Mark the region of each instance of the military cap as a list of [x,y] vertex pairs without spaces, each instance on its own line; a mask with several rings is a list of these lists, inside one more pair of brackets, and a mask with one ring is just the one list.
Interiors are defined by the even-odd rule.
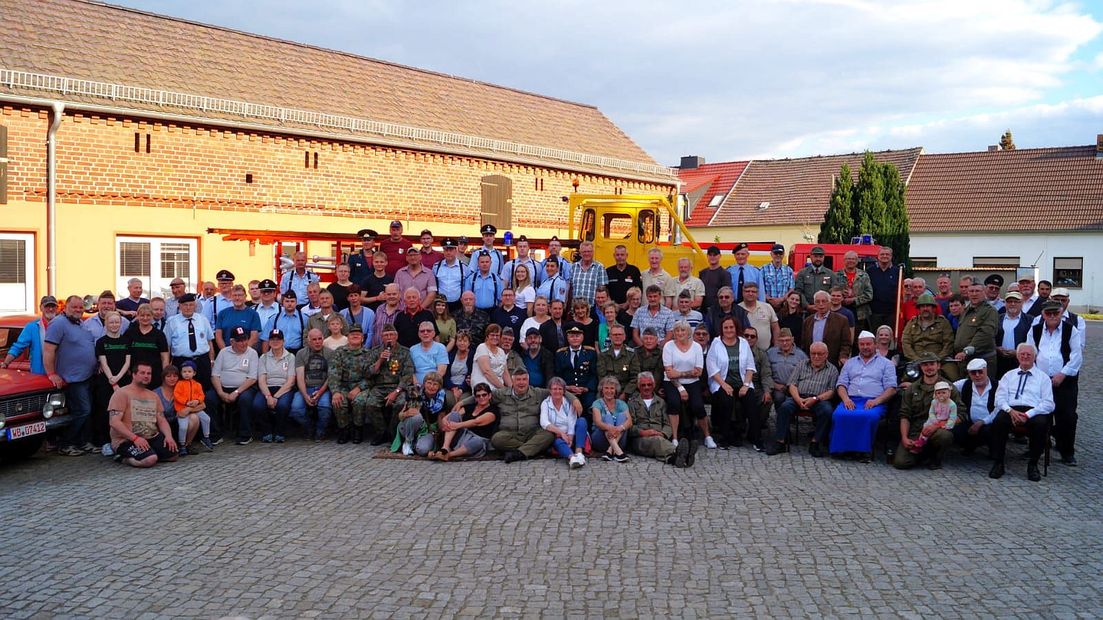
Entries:
[[216,274],[216,280],[227,281],[231,281],[235,280],[234,274],[228,270],[222,269],[224,270],[219,270]]
[[570,334],[584,334],[583,330],[576,324],[574,324],[565,330],[565,333]]
[[277,290],[278,286],[273,280],[269,279],[263,279],[259,284],[259,289],[262,291],[272,291]]
[[283,298],[297,299],[297,295],[295,291],[292,289],[290,289],[283,293]]
[[984,283],[986,285],[996,285],[1002,287],[1004,283],[1004,279],[1001,275],[997,274],[992,274],[985,278]]
[[361,325],[357,322],[353,322],[349,327],[349,333],[354,332],[363,333],[363,329]]
[[739,243],[733,248],[732,253],[734,254],[742,250],[749,250],[749,247],[747,243]]
[[494,225],[490,224],[485,224],[480,230],[480,234],[484,235],[489,234],[497,234],[497,229]]
[[936,306],[937,303],[933,296],[929,293],[922,293],[917,299],[915,303],[916,307],[923,306]]
[[813,255],[824,255],[825,253],[824,248],[823,250],[822,246],[817,245],[812,248],[810,253]]
[[357,236],[363,239],[373,239],[377,237],[378,233],[372,229],[362,229],[357,232]]
[[447,249],[453,249],[457,247],[457,243],[455,239],[450,237],[446,237],[442,242],[442,248]]
[[458,239],[458,244],[461,245],[467,245],[469,241],[468,242],[468,238],[464,235],[460,235]]

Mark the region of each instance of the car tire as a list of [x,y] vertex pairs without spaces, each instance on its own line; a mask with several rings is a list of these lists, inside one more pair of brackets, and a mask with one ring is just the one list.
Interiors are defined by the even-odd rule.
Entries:
[[0,461],[8,463],[25,460],[37,454],[42,446],[46,436],[41,436],[0,444]]

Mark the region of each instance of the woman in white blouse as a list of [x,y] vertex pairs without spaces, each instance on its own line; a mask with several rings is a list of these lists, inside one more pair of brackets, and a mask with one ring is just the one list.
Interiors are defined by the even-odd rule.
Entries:
[[507,352],[499,346],[501,330],[500,325],[492,324],[485,329],[485,341],[478,346],[475,353],[471,377],[471,385],[486,383],[494,389],[498,389],[511,386],[511,379],[507,371]]
[[[756,448],[761,447],[760,433],[761,423],[758,404],[752,381],[756,368],[750,344],[741,336],[737,320],[732,316],[727,316],[720,323],[720,334],[710,346],[706,361],[712,405],[712,422],[722,446],[739,446],[741,441],[732,424],[738,404],[738,415],[742,416],[748,439]],[[718,444],[706,440],[706,447],[713,448]]]
[[679,441],[681,413],[684,409],[687,414],[692,415],[705,438],[706,445],[715,444],[711,437],[703,399],[702,383],[698,380],[704,373],[704,355],[701,346],[691,339],[692,330],[687,321],[679,321],[674,324],[672,332],[674,337],[663,346],[662,357],[665,375],[663,384],[670,422],[673,428],[673,437],[672,442],[677,448]]

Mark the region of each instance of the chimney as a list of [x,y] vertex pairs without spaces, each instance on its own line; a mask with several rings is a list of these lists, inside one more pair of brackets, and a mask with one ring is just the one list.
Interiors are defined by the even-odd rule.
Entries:
[[700,156],[682,156],[680,163],[679,168],[685,170],[696,169],[705,164],[705,159]]
[[1096,160],[1103,160],[1103,134],[1097,134],[1097,140],[1095,152],[1095,156]]
[[1001,150],[1000,146],[998,145],[989,145],[987,150],[989,151],[987,152],[996,152]]

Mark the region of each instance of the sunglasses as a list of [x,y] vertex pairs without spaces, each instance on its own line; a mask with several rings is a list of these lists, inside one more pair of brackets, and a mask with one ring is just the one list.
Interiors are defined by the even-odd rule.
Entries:
[[476,393],[475,396],[478,397],[486,397],[490,396],[490,394],[485,392],[480,392],[482,393]]
[[744,338],[747,339],[757,339],[757,335],[751,334],[744,334]]

